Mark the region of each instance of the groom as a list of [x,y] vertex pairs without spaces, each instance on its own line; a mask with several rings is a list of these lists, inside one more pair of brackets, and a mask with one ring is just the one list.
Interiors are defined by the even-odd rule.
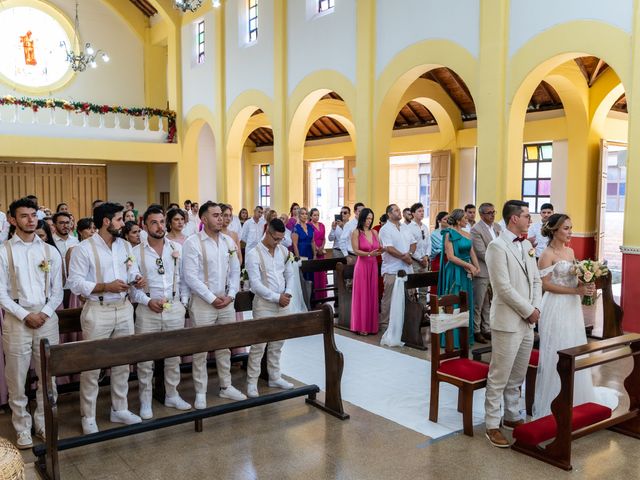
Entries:
[[539,309],[542,295],[540,278],[536,263],[535,252],[530,242],[526,238],[530,221],[528,203],[516,200],[511,200],[505,203],[502,213],[506,228],[497,239],[491,242],[487,248],[485,257],[493,293],[493,299],[490,312],[490,323],[492,334],[492,355],[486,391],[485,409],[486,435],[493,446],[504,448],[509,447],[509,443],[500,430],[501,410],[501,403],[504,398],[504,418],[501,423],[505,429],[512,429],[525,422],[521,419],[519,408],[520,388],[524,380],[534,340],[533,328],[538,321],[540,314]]

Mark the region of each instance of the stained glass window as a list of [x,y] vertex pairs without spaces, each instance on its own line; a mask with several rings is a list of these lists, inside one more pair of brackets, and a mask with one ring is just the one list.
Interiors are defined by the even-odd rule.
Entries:
[[271,195],[270,184],[270,164],[263,164],[259,166],[260,171],[259,194],[260,198],[259,201],[259,205],[264,206],[270,206],[270,199]]
[[523,169],[522,192],[522,199],[529,203],[530,212],[539,214],[542,204],[550,202],[551,192],[552,156],[553,151],[551,143],[543,143],[541,144],[532,144],[524,145],[523,150]]
[[197,29],[197,64],[203,64],[205,60],[205,25],[204,21],[199,21]]

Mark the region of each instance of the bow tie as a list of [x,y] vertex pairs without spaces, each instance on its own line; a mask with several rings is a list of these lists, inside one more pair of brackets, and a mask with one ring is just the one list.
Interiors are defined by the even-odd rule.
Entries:
[[513,239],[514,244],[516,242],[522,242],[526,239],[523,237],[517,237]]

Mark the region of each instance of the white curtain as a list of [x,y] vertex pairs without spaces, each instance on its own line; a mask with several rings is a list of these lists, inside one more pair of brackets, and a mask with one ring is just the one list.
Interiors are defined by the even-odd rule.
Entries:
[[381,340],[381,345],[393,347],[400,347],[404,345],[401,339],[403,329],[405,308],[405,291],[404,284],[407,280],[407,276],[402,277],[396,276],[391,298],[389,325]]

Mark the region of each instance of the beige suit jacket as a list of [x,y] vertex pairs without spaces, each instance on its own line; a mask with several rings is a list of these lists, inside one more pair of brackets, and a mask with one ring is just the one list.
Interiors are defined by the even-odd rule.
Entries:
[[[476,223],[470,232],[474,250],[480,267],[480,272],[476,277],[483,278],[488,278],[489,276],[486,264],[485,256],[488,245],[493,241],[489,228],[483,221],[481,221]],[[500,234],[500,228],[495,222],[492,226],[497,239]]]
[[526,240],[522,243],[523,250],[521,254],[518,246],[503,232],[498,238],[490,243],[487,249],[485,258],[493,293],[490,315],[490,329],[508,332],[517,332],[526,326],[533,328],[526,320],[536,308],[540,308],[542,294],[541,281],[535,258],[528,253],[534,249],[530,242]]

